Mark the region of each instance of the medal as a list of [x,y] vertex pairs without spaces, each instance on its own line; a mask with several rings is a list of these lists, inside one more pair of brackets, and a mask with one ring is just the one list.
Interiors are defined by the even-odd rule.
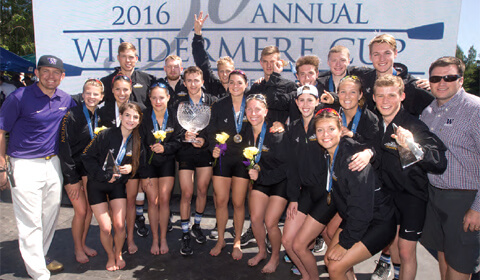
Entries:
[[236,134],[234,137],[234,142],[237,143],[241,143],[242,141],[242,136],[240,134]]
[[256,163],[253,167],[253,169],[258,171],[259,173],[261,169],[259,165],[257,164]]
[[331,192],[329,192],[327,196],[327,205],[330,205],[331,203],[331,199],[332,201],[331,196]]

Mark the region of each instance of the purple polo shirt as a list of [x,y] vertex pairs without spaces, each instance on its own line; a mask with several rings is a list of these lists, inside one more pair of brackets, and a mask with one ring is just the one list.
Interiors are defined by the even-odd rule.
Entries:
[[27,159],[44,157],[58,153],[58,140],[61,121],[66,112],[72,107],[77,105],[70,95],[57,88],[52,98],[44,94],[36,83],[30,86],[20,88],[10,94],[3,104],[0,111],[0,129],[4,130],[10,133],[10,137],[7,152],[9,156],[17,158],[23,158]]

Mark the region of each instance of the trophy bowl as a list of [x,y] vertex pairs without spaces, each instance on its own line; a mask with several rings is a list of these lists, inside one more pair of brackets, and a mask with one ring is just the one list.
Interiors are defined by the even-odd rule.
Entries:
[[[180,125],[186,130],[193,133],[196,133],[204,129],[209,123],[211,114],[211,110],[209,106],[201,104],[192,104],[188,102],[183,102],[179,104],[177,112],[177,118]],[[195,142],[195,140],[185,140],[185,142]]]

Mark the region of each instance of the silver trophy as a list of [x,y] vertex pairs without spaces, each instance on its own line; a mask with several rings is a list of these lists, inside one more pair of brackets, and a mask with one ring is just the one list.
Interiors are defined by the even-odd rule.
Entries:
[[[179,104],[177,112],[177,118],[180,125],[186,130],[190,132],[196,133],[204,129],[209,123],[211,114],[211,110],[209,106],[201,104],[192,104],[188,102],[184,102]],[[196,141],[194,140],[186,140],[183,142],[188,142],[192,143]]]
[[[408,148],[408,149],[403,148],[402,146],[398,145],[398,150],[402,168],[406,169],[405,168],[414,164],[422,160],[424,156],[424,153],[420,146],[416,143],[410,138],[406,139],[406,141]],[[396,124],[392,123],[395,135],[397,132],[398,127]]]
[[102,169],[104,171],[110,171],[114,174],[121,175],[120,172],[119,166],[116,162],[113,155],[112,150],[110,150],[107,155],[104,162]]

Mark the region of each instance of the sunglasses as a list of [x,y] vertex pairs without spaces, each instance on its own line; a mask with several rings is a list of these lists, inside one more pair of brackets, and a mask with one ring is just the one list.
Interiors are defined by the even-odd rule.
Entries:
[[360,78],[358,76],[354,75],[348,75],[344,77],[340,80],[340,83],[345,80],[350,79],[356,80],[360,81]]
[[157,82],[153,83],[150,87],[150,89],[152,89],[156,87],[158,87],[168,89],[167,85],[165,83],[158,81],[160,82]]
[[429,82],[432,83],[439,83],[442,79],[446,82],[452,82],[457,80],[462,77],[461,76],[457,74],[453,75],[437,76],[430,76],[429,78]]
[[117,75],[115,76],[114,76],[112,80],[112,84],[116,81],[122,79],[131,83],[132,85],[132,80],[130,79],[131,78],[125,75]]
[[250,95],[246,98],[246,102],[251,101],[249,100],[255,99],[259,101],[265,103],[263,104],[267,105],[266,99],[264,95],[262,94],[254,94]]

